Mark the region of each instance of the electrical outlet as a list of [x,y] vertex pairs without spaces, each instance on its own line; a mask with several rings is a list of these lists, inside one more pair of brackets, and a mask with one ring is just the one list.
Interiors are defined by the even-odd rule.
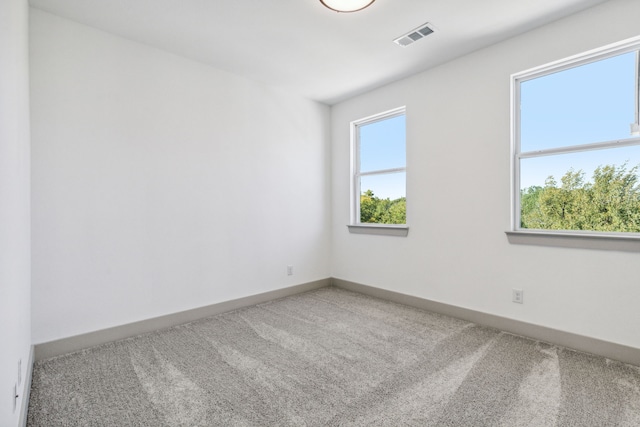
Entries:
[[512,289],[513,292],[512,297],[512,301],[515,303],[523,304],[523,290],[513,288],[515,289]]
[[287,274],[288,276],[292,276],[293,274],[293,267],[292,265],[288,265],[287,268]]

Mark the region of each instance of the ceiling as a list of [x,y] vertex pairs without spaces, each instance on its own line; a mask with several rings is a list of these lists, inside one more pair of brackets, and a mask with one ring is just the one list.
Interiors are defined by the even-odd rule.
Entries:
[[[376,0],[369,8],[353,13],[335,13],[315,0],[30,0],[32,6],[84,24],[183,56],[244,77],[291,90],[305,97],[325,103],[333,104],[403,77],[408,76],[605,1],[596,0]],[[436,32],[404,48],[394,44],[392,40],[427,22],[431,23]]]

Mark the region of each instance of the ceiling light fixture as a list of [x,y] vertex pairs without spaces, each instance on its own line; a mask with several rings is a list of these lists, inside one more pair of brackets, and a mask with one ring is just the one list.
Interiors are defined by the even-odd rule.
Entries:
[[372,4],[376,0],[320,0],[321,3],[326,7],[334,11],[339,12],[355,12],[364,9]]

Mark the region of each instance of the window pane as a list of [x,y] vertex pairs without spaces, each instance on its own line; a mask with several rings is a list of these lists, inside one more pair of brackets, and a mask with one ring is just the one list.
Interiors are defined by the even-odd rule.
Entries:
[[572,145],[623,139],[631,137],[630,124],[635,122],[635,100],[636,52],[631,52],[523,82],[520,86],[521,116],[520,128],[521,136],[521,151],[525,152]]
[[360,180],[360,223],[366,223],[401,224],[406,224],[406,172],[395,173],[363,176]]
[[366,172],[371,171],[405,167],[406,163],[406,146],[405,142],[406,136],[405,119],[405,115],[402,115],[359,126],[359,131],[360,153],[360,172]]
[[521,173],[520,198],[521,228],[559,230],[579,230],[617,232],[640,232],[640,191],[638,183],[638,166],[640,162],[640,146],[609,149],[523,159],[520,163]]

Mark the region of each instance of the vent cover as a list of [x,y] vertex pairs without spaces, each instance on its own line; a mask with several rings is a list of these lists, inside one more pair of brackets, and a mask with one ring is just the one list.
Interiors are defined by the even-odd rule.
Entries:
[[427,23],[395,39],[393,42],[403,47],[405,47],[425,37],[434,32],[434,31],[430,23]]

